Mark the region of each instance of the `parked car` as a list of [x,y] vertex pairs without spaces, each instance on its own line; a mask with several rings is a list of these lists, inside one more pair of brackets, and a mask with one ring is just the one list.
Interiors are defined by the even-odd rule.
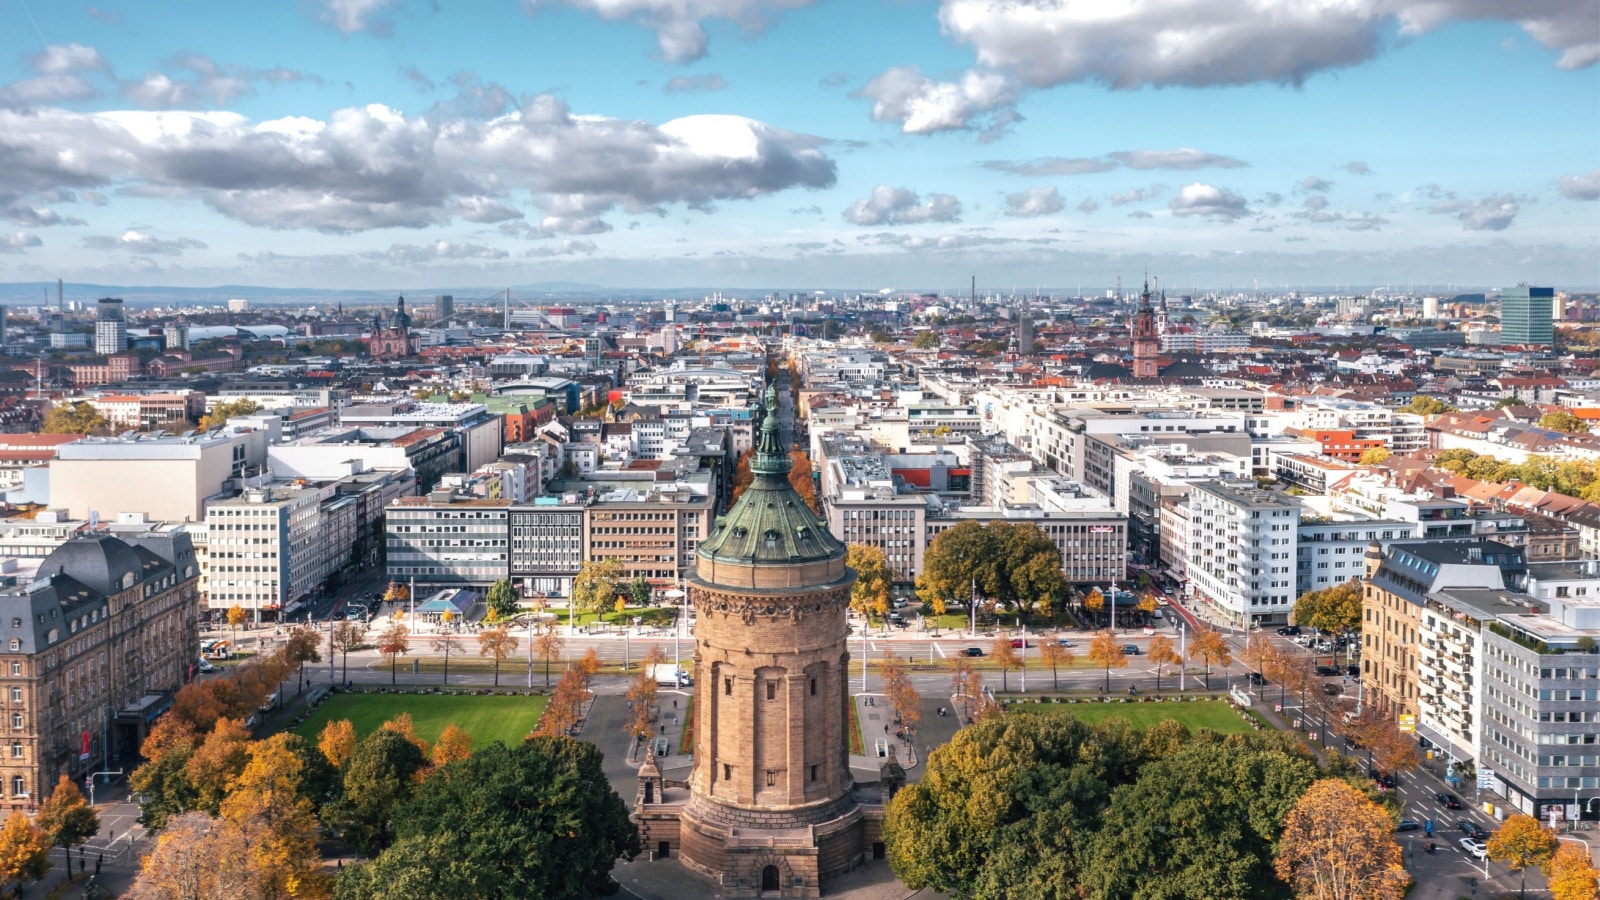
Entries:
[[969,647],[964,649],[964,655],[970,657],[982,657],[984,653],[981,647]]
[[1355,678],[1360,678],[1360,666],[1351,664],[1344,667],[1344,675]]
[[204,658],[200,658],[198,662],[198,671],[205,673],[209,673],[217,671],[217,667],[213,665]]
[[1293,637],[1301,634],[1300,626],[1290,625],[1278,628],[1276,632],[1280,635]]
[[1127,644],[1122,647],[1122,654],[1130,656],[1135,656],[1140,654],[1139,648],[1135,645],[1131,644]]
[[1315,667],[1315,674],[1324,677],[1336,677],[1342,674],[1338,668],[1326,665],[1319,665]]
[[1473,838],[1461,838],[1458,843],[1464,851],[1475,859],[1480,860],[1484,859],[1487,854],[1485,843]]
[[1436,800],[1443,806],[1448,809],[1461,809],[1461,801],[1452,794],[1446,793],[1440,793],[1436,795]]
[[1473,822],[1466,820],[1462,820],[1457,823],[1457,828],[1469,837],[1476,839],[1486,839],[1488,836],[1488,832]]
[[1401,832],[1418,830],[1420,827],[1419,823],[1411,819],[1402,819],[1398,824],[1396,830]]
[[1337,696],[1343,692],[1341,685],[1331,682],[1322,684],[1321,689],[1324,694],[1330,696]]

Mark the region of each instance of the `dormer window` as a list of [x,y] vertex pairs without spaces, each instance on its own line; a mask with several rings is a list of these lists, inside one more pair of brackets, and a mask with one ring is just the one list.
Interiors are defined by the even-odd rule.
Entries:
[[122,579],[122,589],[128,589],[133,586],[135,579],[133,573],[129,572],[124,575]]

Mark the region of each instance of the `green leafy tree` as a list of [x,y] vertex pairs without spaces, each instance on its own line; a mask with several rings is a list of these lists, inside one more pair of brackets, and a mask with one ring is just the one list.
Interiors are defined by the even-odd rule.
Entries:
[[1591,430],[1589,424],[1570,411],[1560,410],[1543,414],[1537,421],[1538,427],[1545,429],[1567,433],[1587,433]]
[[509,579],[499,579],[492,584],[485,597],[485,603],[487,608],[493,615],[495,621],[503,621],[516,615],[519,610],[518,597]]
[[[398,842],[374,861],[372,874],[353,873],[335,896],[352,900],[374,900],[396,896],[396,884],[415,883],[421,892],[406,897],[549,898],[553,900],[582,900],[616,890],[609,874],[617,858],[631,859],[641,851],[638,833],[621,798],[608,788],[600,751],[594,745],[562,737],[534,737],[511,748],[497,742],[447,766],[419,787],[413,797],[395,807],[393,818]],[[419,870],[435,876],[446,892],[417,876]]]
[[1434,458],[1434,466],[1457,473],[1463,473],[1468,463],[1477,458],[1478,454],[1463,448],[1455,448],[1443,452]]
[[365,853],[374,853],[391,844],[394,832],[391,816],[396,804],[410,797],[414,786],[416,773],[426,767],[428,762],[421,749],[404,735],[395,730],[380,728],[363,738],[342,766],[343,797],[330,808],[330,821],[353,843]]
[[82,844],[99,831],[100,823],[98,814],[87,802],[74,781],[63,773],[39,812],[35,825],[44,832],[51,845],[62,847],[66,851],[68,880],[72,880],[72,846]]
[[251,415],[259,411],[262,407],[256,401],[246,398],[235,401],[217,403],[211,408],[210,412],[199,420],[199,429],[204,430],[219,428],[232,418],[239,416]]
[[929,755],[923,780],[902,789],[886,807],[883,831],[890,864],[898,878],[912,890],[926,889],[978,899],[1076,897],[1086,838],[1092,833],[1115,785],[1128,780],[1144,758],[1137,734],[1122,721],[1095,728],[1068,716],[1008,715],[988,718],[958,731],[952,740]]
[[1448,403],[1437,398],[1425,395],[1416,395],[1407,406],[1402,406],[1400,411],[1413,414],[1427,416],[1434,416],[1453,411],[1455,407]]
[[1298,626],[1315,628],[1323,633],[1340,633],[1357,631],[1360,627],[1362,611],[1363,581],[1357,578],[1327,589],[1309,591],[1298,598],[1293,611],[1293,620]]
[[601,560],[586,560],[581,565],[572,587],[572,602],[580,612],[600,612],[610,607],[619,591],[622,583],[623,569],[620,561],[614,557],[608,557]]
[[1318,774],[1311,760],[1287,753],[1277,735],[1252,735],[1238,739],[1196,741],[1185,749],[1140,768],[1136,782],[1116,788],[1101,827],[1088,842],[1083,858],[1082,896],[1091,900],[1122,900],[1126,898],[1228,897],[1244,900],[1279,897],[1281,889],[1272,871],[1274,852],[1288,814]]
[[54,407],[46,417],[41,427],[41,432],[48,434],[81,434],[104,433],[109,427],[109,423],[90,403],[80,401],[67,404],[60,404]]
[[926,350],[937,349],[940,345],[940,340],[939,336],[936,332],[929,330],[925,330],[917,333],[912,342],[913,348],[920,350]]
[[925,554],[920,584],[925,597],[936,596],[945,601],[968,598],[974,581],[980,594],[1028,616],[1041,603],[1055,607],[1064,601],[1068,587],[1060,573],[1061,559],[1058,548],[1036,525],[1026,524],[964,522],[937,535]]
[[636,605],[641,607],[648,606],[652,601],[654,594],[654,589],[650,581],[642,575],[636,575],[629,585],[628,594],[631,601]]

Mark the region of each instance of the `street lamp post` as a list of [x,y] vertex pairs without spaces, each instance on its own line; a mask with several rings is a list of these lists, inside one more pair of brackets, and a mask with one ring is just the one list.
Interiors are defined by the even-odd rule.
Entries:
[[1021,630],[1022,638],[1020,676],[1020,693],[1026,693],[1026,666],[1028,642],[1028,633],[1026,624],[1024,623]]
[[1186,650],[1186,623],[1180,616],[1179,621],[1180,641],[1179,660],[1180,674],[1180,692],[1185,691],[1186,681],[1186,665],[1187,661]]

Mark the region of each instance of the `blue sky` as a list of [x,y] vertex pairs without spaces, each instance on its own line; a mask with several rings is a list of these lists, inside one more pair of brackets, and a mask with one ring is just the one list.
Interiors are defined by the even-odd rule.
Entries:
[[64,278],[99,283],[404,289],[579,281],[621,287],[957,289],[972,275],[995,288],[1102,286],[1151,271],[1172,287],[1547,283],[1568,288],[1600,287],[1600,9],[1590,0],[564,0],[304,0],[250,4],[104,1],[95,6],[0,0],[0,282]]

